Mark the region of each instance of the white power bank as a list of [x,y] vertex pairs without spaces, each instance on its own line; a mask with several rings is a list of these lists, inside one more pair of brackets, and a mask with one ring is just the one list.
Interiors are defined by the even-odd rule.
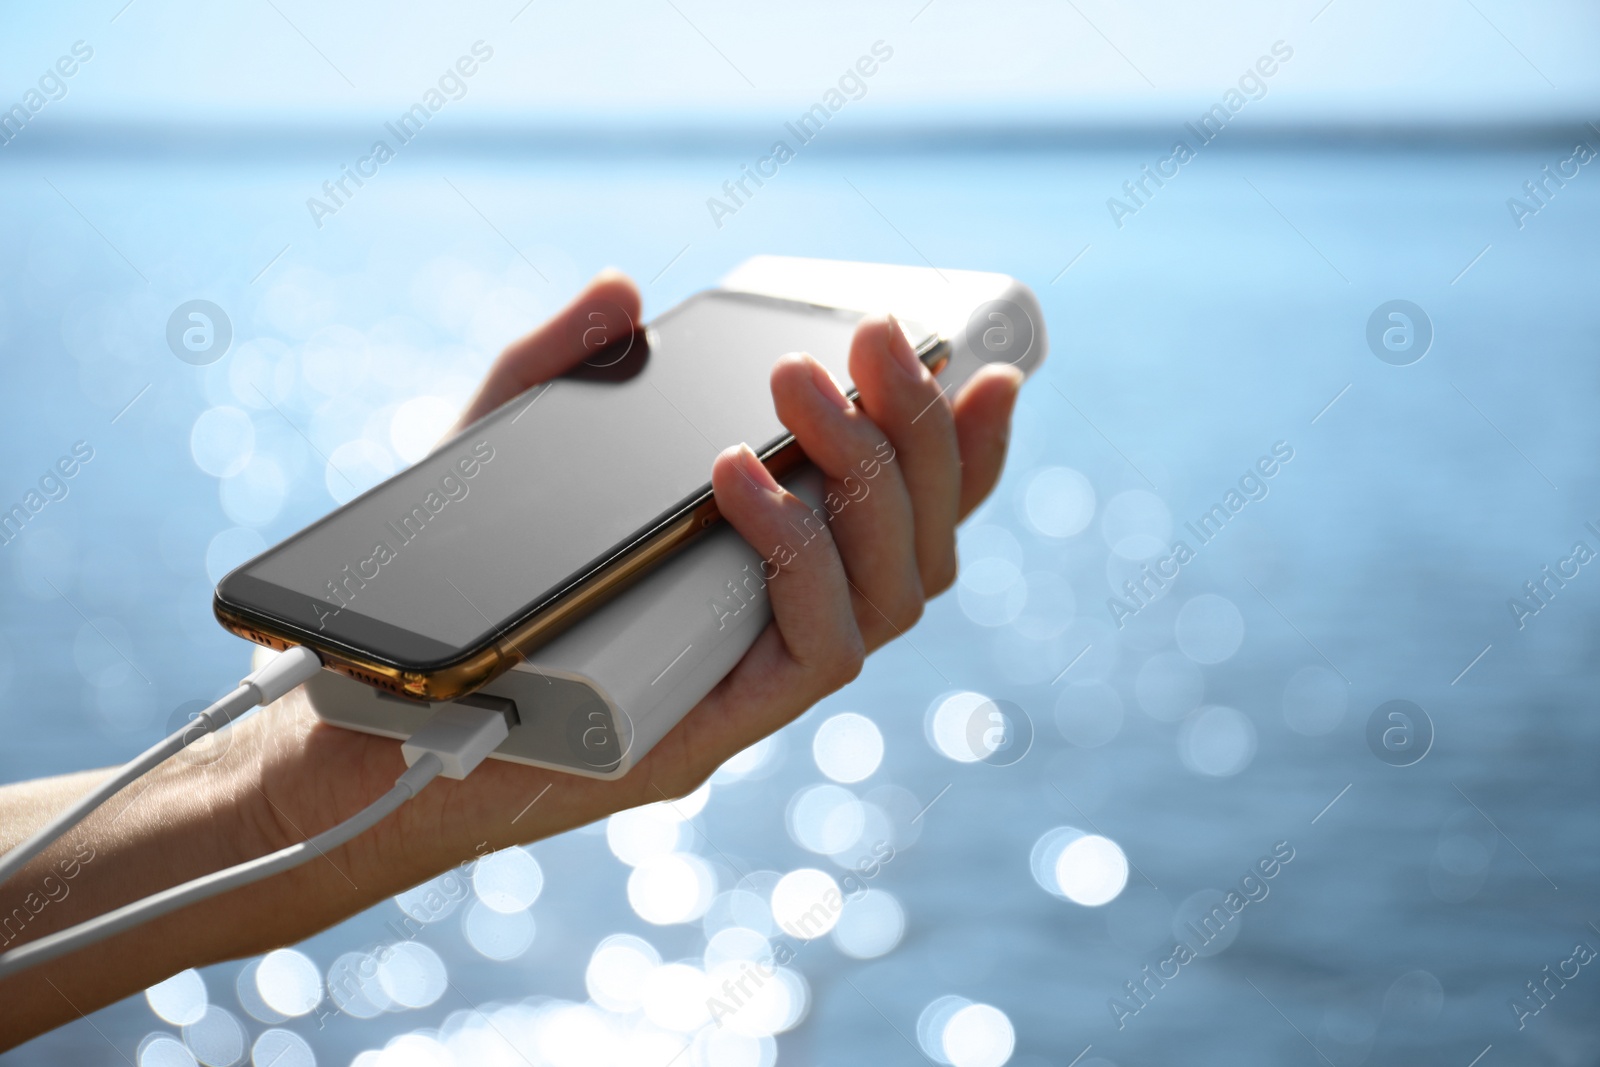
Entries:
[[[654,571],[459,704],[512,710],[516,723],[493,757],[603,779],[622,777],[732,669],[771,619],[758,553],[725,523],[704,535]],[[1047,344],[1041,309],[1030,288],[1000,274],[760,255],[742,263],[721,281],[724,288],[871,312],[884,310],[932,328],[952,341],[951,358],[937,380],[953,391],[985,362],[1008,362],[1030,374],[1044,359]],[[433,713],[428,705],[396,697],[325,670],[304,685],[311,707],[324,722],[403,740],[422,726]],[[821,504],[821,476],[808,468],[785,482],[813,507]]]

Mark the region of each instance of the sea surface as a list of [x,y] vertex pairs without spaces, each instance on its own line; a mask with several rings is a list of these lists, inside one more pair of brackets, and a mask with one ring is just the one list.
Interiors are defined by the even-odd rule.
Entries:
[[[279,130],[225,140],[60,137],[0,161],[1,507],[16,505],[74,448],[93,452],[0,551],[0,780],[121,762],[241,676],[250,650],[210,618],[211,587],[222,572],[369,484],[419,456],[501,346],[552,312],[601,266],[629,270],[654,315],[760,252],[1004,271],[1032,285],[1044,306],[1051,354],[1023,392],[1004,480],[962,534],[963,580],[846,688],[719,775],[684,811],[629,815],[498,858],[442,906],[389,901],[282,954],[210,967],[98,1012],[0,1058],[19,1064],[592,1064],[1078,1064],[1594,1064],[1600,1055],[1600,944],[1600,561],[1599,175],[1586,165],[1534,208],[1522,186],[1573,154],[1571,137],[1219,139],[1134,202],[1122,188],[1170,155],[1170,133],[807,145],[730,215],[706,206],[777,134],[726,132],[691,141],[515,137],[401,150],[329,215],[306,207],[377,132],[296,139]],[[780,877],[806,869],[845,881],[839,927],[810,941],[776,930],[769,901]],[[200,298],[221,308],[232,333],[225,356],[201,367],[176,357],[166,334],[176,309]],[[726,977],[781,944],[782,971],[722,1027],[706,1016]],[[424,918],[356,996],[338,978],[394,934],[404,909]]]

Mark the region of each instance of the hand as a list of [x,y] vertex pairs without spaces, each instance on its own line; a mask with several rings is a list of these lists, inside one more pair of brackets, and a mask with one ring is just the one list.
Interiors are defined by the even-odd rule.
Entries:
[[[562,832],[632,806],[686,795],[735,753],[784,725],[859,673],[864,656],[914,626],[926,600],[948,588],[956,575],[955,525],[990,492],[1001,470],[1020,373],[1011,367],[987,366],[950,400],[916,357],[895,321],[881,318],[863,321],[853,339],[849,369],[861,399],[852,405],[822,366],[807,355],[784,356],[771,372],[777,414],[826,477],[826,491],[848,501],[823,534],[797,547],[793,530],[811,509],[777,484],[745,445],[727,449],[714,462],[710,476],[721,513],[777,570],[768,587],[775,619],[731,672],[630,773],[617,781],[601,781],[490,760],[465,781],[438,780],[391,819],[351,846],[357,884],[380,886],[385,896],[485,851]],[[276,757],[263,763],[263,789],[272,800],[266,837],[276,847],[350,815],[388,786],[403,767],[396,743],[319,724],[298,692],[273,711]],[[578,339],[592,309],[619,310],[639,322],[640,297],[629,279],[610,271],[597,277],[561,314],[502,353],[460,422],[462,427],[587,356]],[[339,916],[366,902],[364,895],[335,909]]]
[[[989,493],[1000,474],[1020,373],[1008,366],[985,367],[950,400],[919,362],[893,319],[868,319],[853,336],[849,368],[861,399],[852,405],[820,365],[806,355],[787,355],[772,370],[772,391],[778,415],[826,478],[826,490],[845,503],[825,530],[802,542],[789,524],[810,517],[810,508],[777,485],[746,446],[729,448],[712,463],[711,479],[721,514],[778,570],[767,585],[775,618],[733,670],[627,776],[604,782],[489,759],[464,781],[438,779],[393,816],[339,850],[292,871],[179,911],[0,984],[0,993],[18,1010],[0,1025],[0,1048],[139,990],[175,972],[292,943],[478,854],[569,830],[626,808],[688,794],[732,755],[777,729],[858,675],[864,656],[916,624],[927,598],[947,589],[956,575],[955,525]],[[347,818],[387,790],[404,768],[398,742],[329,726],[316,720],[303,689],[229,728],[226,754],[201,768],[179,756],[147,777],[143,792],[123,806],[109,805],[34,862],[45,870],[56,853],[90,841],[105,858],[86,865],[67,900],[44,911],[28,929],[30,939],[190,878],[296,843]],[[584,358],[583,332],[595,308],[640,319],[639,293],[625,277],[609,271],[597,277],[563,312],[501,354],[462,419],[463,426]],[[12,785],[0,791],[1,838],[23,836],[84,787],[85,775]]]

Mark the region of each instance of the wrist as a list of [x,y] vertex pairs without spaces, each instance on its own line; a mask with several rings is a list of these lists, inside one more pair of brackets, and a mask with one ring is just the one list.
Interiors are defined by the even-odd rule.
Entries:
[[[398,740],[343,729],[317,720],[305,690],[296,690],[249,721],[250,732],[240,762],[249,766],[255,783],[244,799],[244,812],[260,855],[298,844],[349,819],[390,791],[407,769]],[[292,936],[303,937],[483,853],[513,843],[511,838],[490,840],[493,830],[481,832],[479,784],[493,769],[486,763],[473,772],[470,783],[438,777],[383,820],[353,839],[272,880],[293,898],[301,924]],[[537,821],[530,818],[514,829],[530,828]]]
[[[174,885],[248,859],[262,851],[263,839],[247,798],[256,792],[245,764],[221,748],[198,747],[159,766],[109,800],[0,887],[0,907],[14,919],[0,948],[15,948],[86,921]],[[0,1000],[9,1006],[0,1016],[0,1049],[151,985],[180,970],[232,958],[255,949],[255,922],[239,922],[239,912],[271,914],[272,908],[232,894],[160,917],[98,944],[0,980]],[[8,825],[0,840],[29,832],[89,788],[106,770],[16,784],[0,791],[0,816]]]
[[[241,785],[235,790],[242,836],[249,843],[249,859],[302,843],[358,813],[391,789],[405,768],[398,741],[335,728],[317,720],[302,689],[295,691],[240,724],[237,751],[229,754]],[[273,887],[287,905],[273,931],[278,943],[302,938],[425,878],[436,835],[417,822],[412,800],[367,832],[261,884]]]

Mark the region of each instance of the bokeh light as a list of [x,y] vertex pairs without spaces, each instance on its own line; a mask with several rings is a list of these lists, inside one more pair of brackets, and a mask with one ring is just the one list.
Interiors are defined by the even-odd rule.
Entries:
[[818,728],[813,740],[813,757],[820,771],[835,782],[853,784],[870,777],[878,768],[883,758],[884,742],[882,734],[874,722],[865,716],[854,712],[845,712],[826,719]]
[[704,915],[716,894],[716,880],[714,872],[698,855],[682,852],[672,852],[652,856],[635,867],[627,880],[628,901],[640,918],[657,926],[690,922]]
[[668,963],[654,969],[646,977],[641,988],[641,1004],[646,1017],[652,1022],[666,1029],[689,1033],[710,1021],[710,987],[704,971],[688,963]]
[[958,529],[958,551],[961,565],[957,581],[957,597],[960,608],[971,622],[984,627],[1001,627],[1018,617],[1027,601],[1028,589],[1022,573],[1023,553],[1014,535],[1001,526],[972,524]]
[[704,958],[705,969],[709,972],[725,964],[740,961],[752,962],[764,959],[772,954],[772,945],[766,936],[751,928],[740,926],[727,926],[708,937]]
[[237,407],[219,406],[203,411],[193,424],[190,436],[190,450],[194,462],[204,473],[220,478],[230,477],[243,471],[253,455],[255,440],[254,425],[249,415]]
[[1015,1043],[1015,1035],[1011,1022],[1004,1012],[990,1005],[975,1003],[962,1007],[951,1015],[942,1030],[941,1043],[945,1057],[952,1067],[1001,1067],[1010,1059]]
[[826,935],[838,922],[843,900],[838,884],[830,874],[814,868],[801,868],[784,875],[773,888],[770,904],[774,920],[782,931],[793,937],[808,940]]
[[144,991],[146,999],[152,1011],[163,1020],[175,1026],[184,1026],[199,1022],[204,1016],[210,1003],[204,981],[195,969],[186,969]]
[[727,1030],[708,1028],[699,1032],[691,1050],[693,1067],[774,1067],[777,1061],[777,1045],[770,1037],[754,1037]]
[[535,921],[526,910],[507,912],[482,901],[477,901],[470,906],[463,918],[462,929],[468,943],[485,958],[498,961],[515,959],[523,955],[534,942],[536,931]]
[[264,1030],[256,1039],[251,1050],[252,1067],[316,1067],[316,1056],[305,1039],[292,1031],[278,1028]]
[[456,407],[441,397],[427,395],[413,398],[399,405],[391,419],[388,438],[391,449],[402,463],[411,464],[423,459],[440,440],[455,421],[458,413]]
[[382,989],[397,1005],[412,1009],[423,1008],[433,1004],[443,995],[448,983],[446,966],[438,954],[431,948],[417,941],[404,941],[394,945],[382,955],[377,972],[378,980]]
[[234,985],[236,998],[243,1009],[250,1017],[258,1022],[270,1025],[286,1021],[289,1017],[268,1005],[262,997],[257,981],[261,960],[257,959],[247,962],[237,974]]
[[996,735],[991,731],[1006,729],[1005,716],[989,697],[975,691],[961,691],[943,695],[930,707],[926,728],[929,740],[936,750],[950,759],[963,763],[979,762],[998,749],[992,743]]
[[212,537],[205,551],[204,563],[207,576],[212,585],[218,583],[227,573],[266,549],[266,542],[259,532],[249,527],[237,526],[221,530]]
[[790,802],[787,814],[788,831],[796,843],[810,851],[827,855],[841,852],[858,843],[866,827],[866,815],[864,807],[852,792],[840,786],[829,783],[811,786],[798,791]]
[[1179,610],[1174,626],[1176,643],[1184,654],[1199,664],[1216,664],[1231,658],[1238,650],[1244,638],[1244,624],[1242,616],[1233,602],[1219,595],[1206,593],[1187,600]]
[[1135,683],[1135,691],[1140,708],[1153,719],[1169,722],[1179,722],[1199,705],[1204,693],[1204,677],[1200,668],[1187,656],[1171,652],[1153,654],[1139,668]]
[[1073,902],[1086,906],[1100,906],[1116,898],[1128,882],[1128,863],[1121,849],[1112,840],[1091,833],[1068,843],[1055,862],[1055,879],[1061,894]]
[[624,863],[635,867],[649,859],[676,851],[690,836],[689,828],[673,810],[661,804],[650,804],[615,813],[606,820],[606,840],[613,854]]
[[526,849],[513,846],[488,855],[477,861],[472,876],[474,891],[481,902],[490,909],[507,914],[527,910],[538,897],[544,885],[543,873],[537,861]]
[[885,890],[872,888],[855,897],[846,899],[840,916],[831,936],[839,951],[855,959],[872,959],[886,955],[899,944],[905,932],[906,919],[904,909],[896,898]]
[[1093,486],[1083,474],[1076,470],[1064,467],[1046,467],[1036,471],[1027,482],[1023,496],[1023,515],[1030,526],[1040,533],[1053,538],[1066,538],[1077,534],[1088,526],[1095,514],[1096,498]]
[[1046,831],[1035,843],[1030,853],[1030,870],[1037,884],[1052,895],[1088,907],[1098,907],[1115,899],[1126,886],[1129,867],[1125,854],[1115,842],[1098,834],[1089,834],[1075,827],[1065,826]]
[[243,1026],[232,1013],[213,1004],[198,1021],[182,1028],[183,1041],[198,1062],[209,1067],[231,1067],[243,1058],[247,1045],[247,1036]]
[[326,984],[330,998],[340,1011],[354,1018],[370,1019],[398,1006],[383,989],[378,977],[378,954],[354,951],[342,954],[330,965],[327,975]]
[[279,949],[271,952],[262,958],[255,977],[257,987],[263,1001],[275,1011],[289,1017],[301,1016],[310,1012],[322,1001],[323,989],[320,971],[306,955],[294,949]]
[[638,1010],[642,1003],[645,980],[662,964],[659,954],[648,942],[632,935],[618,934],[605,938],[596,947],[585,970],[585,984],[591,998],[602,1007],[615,1012],[629,1012]]
[[719,894],[702,918],[703,928],[709,939],[724,929],[748,928],[766,937],[774,932],[768,900],[771,888],[780,877],[774,872],[753,872],[740,880],[736,886]]
[[916,1027],[917,1042],[924,1054],[936,1063],[950,1065],[950,1060],[945,1053],[943,1039],[946,1026],[955,1015],[972,1004],[971,1000],[952,994],[948,994],[939,997],[927,1004],[919,1015]]
[[1185,720],[1179,739],[1180,753],[1185,765],[1198,774],[1214,777],[1227,777],[1237,774],[1248,766],[1256,751],[1256,730],[1250,718],[1237,709],[1224,706],[1206,706]]
[[137,1067],[196,1067],[197,1059],[184,1044],[166,1034],[157,1033],[146,1036],[137,1052]]

